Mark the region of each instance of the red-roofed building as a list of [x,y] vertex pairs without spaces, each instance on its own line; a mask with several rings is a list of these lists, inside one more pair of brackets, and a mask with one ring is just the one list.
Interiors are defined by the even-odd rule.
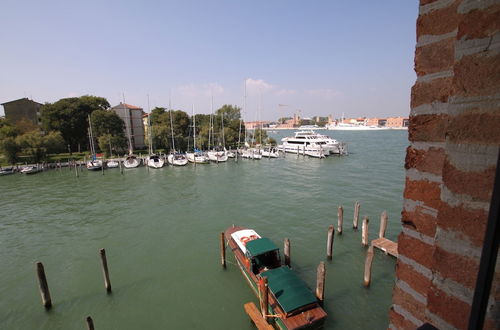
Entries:
[[124,121],[125,125],[125,134],[127,137],[130,133],[130,138],[134,149],[139,148],[145,148],[145,134],[143,120],[143,109],[139,107],[120,102],[120,104],[109,109],[115,112]]

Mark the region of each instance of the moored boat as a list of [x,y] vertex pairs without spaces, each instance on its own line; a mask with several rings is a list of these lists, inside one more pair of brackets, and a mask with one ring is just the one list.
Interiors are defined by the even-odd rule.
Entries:
[[10,174],[14,174],[15,172],[15,171],[14,167],[9,167],[11,168],[0,168],[0,176],[8,175]]
[[29,175],[38,173],[42,171],[43,169],[43,168],[37,165],[33,166],[26,166],[21,169],[20,173]]
[[263,277],[267,277],[269,290],[269,301],[268,310],[269,314],[274,316],[275,325],[282,329],[314,329],[321,328],[327,316],[316,297],[301,279],[287,266],[281,264],[279,249],[272,241],[267,238],[262,237],[253,230],[242,227],[230,227],[224,232],[227,243],[234,253],[238,266],[253,290],[258,296],[258,283]]
[[186,154],[174,151],[170,154],[168,155],[167,160],[169,164],[176,166],[184,166],[188,164],[188,160]]

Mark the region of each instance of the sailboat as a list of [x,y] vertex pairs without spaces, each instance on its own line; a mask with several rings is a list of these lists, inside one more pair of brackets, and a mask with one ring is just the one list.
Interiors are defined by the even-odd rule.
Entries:
[[[223,117],[223,113],[221,116],[221,133],[222,145],[217,146],[216,147],[214,142],[213,145],[212,150],[207,151],[208,158],[212,161],[217,162],[226,162],[228,158],[227,151],[224,144],[224,134]],[[214,116],[213,113],[213,97],[212,102],[210,119],[209,142],[209,148],[210,146],[210,131],[212,138],[212,143],[215,141],[215,137],[213,127]]]
[[148,167],[155,168],[160,168],[164,166],[164,159],[163,159],[158,155],[157,155],[153,152],[152,141],[152,134],[151,117],[151,113],[149,109],[149,94],[148,97],[148,113],[149,111],[148,120],[149,146],[149,154],[146,161]]
[[[129,150],[129,154],[127,155],[123,164],[126,168],[134,168],[138,167],[141,163],[141,161],[137,156],[133,154],[133,149],[131,137],[130,116],[130,111],[129,113],[129,118],[126,122],[126,127],[128,140]],[[123,106],[126,108],[125,98],[123,101]]]
[[172,146],[172,150],[170,154],[168,155],[167,160],[171,165],[178,166],[183,166],[187,165],[188,161],[186,154],[179,152],[176,151],[175,145],[175,141],[173,127],[173,112],[174,111],[170,110],[170,120],[171,132]]
[[102,161],[97,159],[96,156],[95,148],[92,130],[90,115],[88,116],[89,128],[88,132],[89,136],[90,146],[91,156],[90,154],[91,159],[86,163],[86,169],[94,171],[101,170],[103,165]]
[[203,152],[200,150],[196,148],[196,124],[194,110],[194,105],[193,107],[193,152],[187,152],[187,157],[188,161],[197,164],[202,164],[209,163],[209,159],[207,155]]

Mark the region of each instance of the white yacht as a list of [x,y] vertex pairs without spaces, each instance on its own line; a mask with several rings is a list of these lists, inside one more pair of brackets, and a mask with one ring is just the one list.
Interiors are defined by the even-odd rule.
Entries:
[[155,154],[150,154],[147,159],[147,166],[148,166],[152,168],[160,168],[164,166],[164,159],[159,156]]
[[384,130],[388,130],[392,129],[389,127],[369,126],[362,124],[361,124],[340,123],[336,124],[328,124],[325,126],[327,130],[337,130],[358,131],[367,131]]
[[227,151],[225,148],[216,147],[211,150],[207,152],[207,153],[209,160],[216,162],[225,162],[228,160],[228,156]]
[[175,166],[182,166],[187,165],[188,161],[186,154],[173,151],[175,152],[170,153],[167,158],[168,163]]
[[131,153],[130,152],[128,156],[127,154],[125,161],[124,160],[123,164],[125,167],[126,168],[134,168],[138,167],[141,163],[141,160],[135,155]]
[[296,132],[293,137],[286,137],[282,139],[282,145],[278,146],[278,150],[285,152],[294,153],[307,154],[308,151],[322,153],[326,156],[333,154],[341,154],[345,153],[345,144],[342,143],[326,135],[319,134],[311,130],[301,130]]
[[277,148],[275,147],[265,147],[262,151],[261,153],[262,157],[267,158],[277,158],[279,157],[279,153]]

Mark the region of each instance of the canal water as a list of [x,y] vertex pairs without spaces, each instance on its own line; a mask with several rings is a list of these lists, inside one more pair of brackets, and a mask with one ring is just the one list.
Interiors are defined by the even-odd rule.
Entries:
[[[286,158],[230,161],[226,163],[149,170],[145,167],[125,170],[123,176],[118,169],[109,169],[104,173],[83,171],[78,179],[69,169],[53,170],[30,176],[15,175],[0,177],[0,329],[85,329],[85,316],[91,316],[97,329],[253,329],[243,308],[245,302],[259,303],[234,262],[234,258],[228,249],[228,268],[224,270],[220,267],[219,234],[233,224],[252,228],[281,247],[286,236],[291,240],[292,267],[311,288],[315,287],[317,266],[321,260],[326,262],[325,310],[329,313],[325,329],[385,329],[388,324],[388,314],[395,277],[395,259],[376,250],[373,263],[372,284],[367,290],[362,284],[366,249],[361,246],[361,231],[352,231],[352,217],[355,200],[361,203],[360,215],[370,217],[370,239],[377,238],[380,213],[386,209],[390,217],[386,237],[395,241],[401,228],[400,219],[404,181],[403,165],[407,138],[407,131],[343,132],[323,132],[348,143],[350,155],[317,160],[288,154]],[[44,263],[54,307],[49,312],[42,308],[35,271],[36,260]],[[326,261],[327,228],[331,224],[337,225],[337,205],[344,205],[344,234],[335,236],[333,261]],[[113,293],[107,296],[104,288],[99,256],[99,248],[106,248]],[[293,133],[288,131],[275,134],[278,138]]]

